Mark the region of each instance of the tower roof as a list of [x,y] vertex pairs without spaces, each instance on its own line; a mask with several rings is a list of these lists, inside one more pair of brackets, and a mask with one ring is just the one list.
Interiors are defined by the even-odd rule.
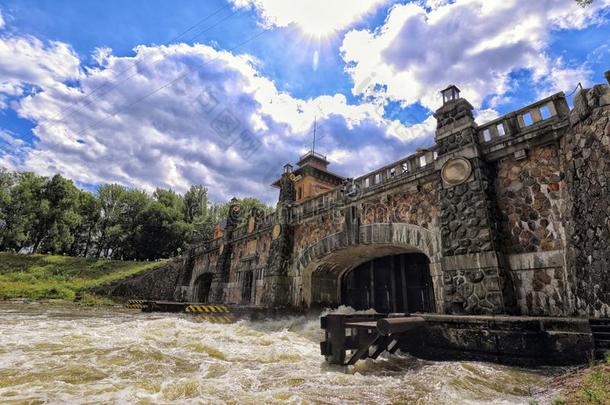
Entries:
[[320,154],[313,151],[310,151],[303,155],[302,155],[297,163],[299,167],[312,166],[326,171],[328,166],[330,162],[327,159],[325,155]]
[[[320,154],[313,151],[310,151],[300,157],[298,163],[297,161],[298,168],[292,172],[297,176],[302,176],[309,175],[321,179],[330,184],[339,184],[343,181],[343,177],[329,171],[327,166],[330,164],[325,155]],[[275,187],[280,187],[280,178],[271,185]]]

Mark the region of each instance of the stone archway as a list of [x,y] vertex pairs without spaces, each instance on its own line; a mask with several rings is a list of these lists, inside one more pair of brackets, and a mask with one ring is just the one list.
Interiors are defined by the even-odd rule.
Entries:
[[[341,304],[341,278],[345,273],[370,260],[386,256],[417,253],[425,255],[429,262],[429,268],[433,289],[433,296],[442,297],[442,286],[443,280],[440,265],[440,236],[436,233],[416,225],[401,223],[384,223],[376,224],[360,225],[358,242],[350,244],[344,232],[331,235],[304,249],[296,264],[296,270],[301,282],[301,288],[300,297],[296,297],[305,307],[320,306],[335,306]],[[435,305],[436,312],[443,312],[443,307],[442,299],[437,299]]]
[[340,303],[351,307],[357,310],[366,310],[371,308],[382,313],[398,313],[435,312],[435,299],[427,255],[420,253],[404,253],[374,258],[349,270],[342,275],[340,282]]

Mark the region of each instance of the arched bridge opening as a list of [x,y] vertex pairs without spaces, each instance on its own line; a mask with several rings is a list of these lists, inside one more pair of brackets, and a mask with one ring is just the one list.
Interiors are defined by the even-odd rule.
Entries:
[[351,240],[345,232],[332,235],[318,241],[304,249],[297,262],[297,270],[302,276],[302,290],[296,292],[300,296],[305,307],[332,307],[344,304],[359,309],[373,308],[380,312],[443,312],[442,291],[443,279],[440,267],[440,235],[416,225],[406,224],[370,224],[360,227],[357,241]]
[[341,304],[349,306],[357,310],[364,310],[372,308],[381,313],[396,312],[412,313],[417,312],[435,312],[435,307],[433,285],[427,256],[421,253],[405,253],[396,255],[391,255],[373,259],[359,265],[353,269],[343,274],[341,278]]
[[354,246],[331,254],[314,264],[310,276],[309,305],[319,307],[346,305],[357,310],[374,309],[379,312],[439,312],[435,298],[435,287],[438,288],[438,277],[433,277],[435,268],[426,254],[413,248],[375,245],[377,246]]

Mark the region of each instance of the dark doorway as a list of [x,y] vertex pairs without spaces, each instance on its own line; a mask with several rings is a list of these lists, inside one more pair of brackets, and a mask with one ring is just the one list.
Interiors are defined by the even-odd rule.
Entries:
[[242,278],[242,304],[250,304],[252,292],[253,276],[253,271],[246,271],[242,273],[243,280]]
[[195,284],[196,292],[196,298],[197,302],[203,303],[207,303],[208,301],[212,280],[213,274],[207,273],[200,276],[197,280]]
[[342,304],[348,305],[358,310],[362,310],[372,308],[379,312],[435,312],[434,296],[429,268],[429,261],[426,255],[418,253],[410,253],[377,258],[362,264],[347,273],[343,276],[341,292],[342,298]]

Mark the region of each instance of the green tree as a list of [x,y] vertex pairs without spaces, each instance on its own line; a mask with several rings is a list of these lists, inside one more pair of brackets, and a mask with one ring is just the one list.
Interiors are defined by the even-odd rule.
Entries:
[[38,251],[41,246],[43,251],[58,254],[69,253],[74,241],[74,235],[73,231],[77,228],[81,220],[78,211],[78,197],[80,192],[72,182],[58,174],[50,179],[45,185],[42,202],[43,210],[39,211],[39,218],[36,224],[35,231],[34,252]]
[[[209,201],[207,188],[194,184],[183,196],[172,190],[157,188],[152,195],[137,189],[129,189],[117,184],[101,185],[95,194],[77,188],[73,182],[59,175],[47,178],[30,173],[13,173],[0,167],[0,250],[18,250],[25,247],[37,251],[78,256],[100,256],[118,259],[153,259],[171,257],[184,251],[189,243],[212,239],[214,225],[225,221],[230,203],[213,204]],[[270,213],[272,209],[255,198],[237,200],[241,207],[238,223],[243,226],[254,209],[259,215]]]
[[101,210],[100,214],[101,218],[99,232],[100,232],[97,253],[97,257],[103,256],[106,257],[113,247],[118,245],[120,239],[119,234],[120,229],[118,225],[120,221],[122,199],[127,190],[123,186],[116,184],[107,184],[99,187],[97,191],[97,196]]
[[43,199],[46,179],[29,172],[15,174],[15,184],[10,188],[8,200],[8,205],[4,210],[5,223],[3,235],[3,250],[19,250],[24,247],[33,246],[36,232],[36,227],[42,219],[48,209],[48,202]]
[[144,191],[135,189],[129,190],[119,184],[103,185],[98,190],[98,198],[101,208],[100,233],[97,256],[110,257],[117,259],[132,259],[138,256],[139,239],[138,230],[138,217],[148,206],[153,199]]
[[139,238],[138,251],[138,257],[141,259],[154,259],[174,256],[180,252],[185,248],[189,236],[192,229],[182,218],[182,213],[174,208],[165,205],[158,201],[153,201],[138,217],[138,234]]
[[70,251],[70,255],[87,257],[89,254],[94,244],[94,239],[97,235],[99,224],[101,217],[101,209],[100,204],[96,197],[90,193],[85,191],[80,191],[78,199],[77,211],[80,217],[80,221],[74,231],[75,239]]
[[194,223],[197,217],[198,218],[207,216],[209,203],[207,194],[208,192],[207,188],[201,185],[193,185],[185,194],[183,199],[184,201],[184,211],[185,220],[190,223]]
[[14,174],[3,168],[0,168],[0,250],[4,250],[7,249],[6,242],[6,235],[8,231],[10,210],[12,201],[11,194],[11,190],[15,183],[15,178]]
[[185,210],[184,201],[183,197],[170,189],[168,190],[157,188],[153,194],[153,198],[157,201],[162,204],[166,207],[180,214],[180,216],[184,218],[184,214]]
[[118,225],[120,236],[115,240],[118,240],[118,246],[113,246],[113,258],[122,259],[133,259],[138,257],[138,246],[139,240],[138,217],[153,201],[149,194],[142,190],[132,189],[127,191],[121,196],[120,213],[118,220]]

